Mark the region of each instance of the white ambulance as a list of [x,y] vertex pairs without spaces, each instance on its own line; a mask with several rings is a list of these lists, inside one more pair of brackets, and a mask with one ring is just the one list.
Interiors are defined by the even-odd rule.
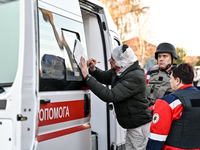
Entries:
[[85,49],[85,53],[88,58],[96,58],[100,63],[96,65],[102,69],[109,69],[109,65],[108,60],[110,56],[112,49],[120,44],[120,40],[113,22],[107,10],[101,3],[91,0],[0,0],[0,150],[102,150],[124,150],[125,134],[125,130],[118,125],[113,108],[112,103],[104,103],[93,94],[86,86],[79,68],[73,54],[74,50],[75,41],[79,40]]

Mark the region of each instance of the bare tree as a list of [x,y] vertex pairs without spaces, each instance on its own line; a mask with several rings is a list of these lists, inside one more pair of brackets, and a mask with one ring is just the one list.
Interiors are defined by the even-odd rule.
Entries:
[[118,30],[120,33],[120,37],[122,41],[125,39],[125,35],[126,35],[131,32],[132,32],[132,26],[134,22],[135,19],[137,19],[139,18],[135,16],[139,16],[140,14],[144,14],[146,13],[145,8],[147,7],[141,7],[142,4],[141,4],[140,0],[98,0],[101,1],[107,7],[110,13],[113,20],[117,26]]
[[145,44],[148,42],[144,41],[148,39],[148,38],[152,38],[152,30],[151,26],[148,21],[149,13],[149,7],[143,7],[143,5],[140,0],[98,0],[101,1],[107,7],[114,21],[117,26],[118,30],[120,33],[120,37],[122,41],[124,41],[126,36],[131,33],[132,33],[133,29],[135,31],[139,39],[137,44],[136,45],[137,47],[138,59],[140,62],[140,64],[143,68],[146,59],[150,57],[147,56],[153,55],[151,54],[149,55],[148,52],[151,51],[152,53],[152,48],[151,44]]
[[[149,51],[152,47],[151,45],[146,43],[145,40],[150,39],[148,38],[152,38],[152,30],[151,25],[150,25],[148,20],[149,16],[149,13],[144,13],[146,14],[138,14],[134,17],[136,17],[136,23],[137,27],[136,30],[136,34],[137,34],[139,39],[138,46],[137,48],[139,52],[140,62],[141,67],[144,67],[145,61],[147,57],[148,59],[148,56],[150,56],[148,52],[151,52]],[[141,9],[149,9],[149,7],[144,7]]]

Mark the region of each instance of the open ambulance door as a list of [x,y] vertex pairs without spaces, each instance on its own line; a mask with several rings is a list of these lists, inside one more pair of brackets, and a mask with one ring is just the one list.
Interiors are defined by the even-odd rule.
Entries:
[[[117,33],[116,28],[110,15],[105,7],[101,4],[92,0],[86,1],[80,0],[81,11],[83,19],[84,28],[85,32],[87,49],[88,54],[88,58],[93,58],[101,62],[95,65],[103,70],[110,69],[110,65],[108,61],[111,55],[112,49],[121,44],[120,39]],[[125,141],[125,130],[119,126],[117,121],[112,103],[106,103],[101,100],[95,95],[91,92],[91,127],[92,131],[98,135],[96,140],[97,146],[95,150],[99,149],[100,150],[123,150],[125,149],[124,145]]]

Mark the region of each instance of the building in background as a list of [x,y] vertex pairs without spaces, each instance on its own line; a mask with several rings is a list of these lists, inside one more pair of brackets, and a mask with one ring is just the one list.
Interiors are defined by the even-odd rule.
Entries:
[[[135,53],[141,66],[144,67],[146,63],[146,60],[151,58],[153,57],[154,59],[156,49],[156,45],[154,45],[150,43],[149,43],[143,39],[142,39],[138,37],[134,37],[130,39],[123,42],[125,43],[131,47]],[[155,59],[154,62],[156,63]],[[143,65],[142,63],[143,60]]]

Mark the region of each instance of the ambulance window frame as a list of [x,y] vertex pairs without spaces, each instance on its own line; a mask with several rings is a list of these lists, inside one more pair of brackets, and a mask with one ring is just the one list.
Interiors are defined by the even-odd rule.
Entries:
[[116,37],[114,37],[113,42],[114,40],[113,47],[114,45],[114,49],[115,47],[114,43],[117,42],[118,45],[116,46],[120,46],[121,44],[118,38]]
[[76,35],[77,39],[81,42],[80,34],[77,32],[73,31],[63,28],[60,29],[62,30],[73,33]]
[[[40,93],[41,92],[46,91],[63,91],[78,90],[82,90],[86,87],[85,83],[84,78],[81,79],[83,80],[79,81],[74,80],[74,82],[78,82],[76,83],[83,86],[77,89],[68,89],[62,88],[64,89],[48,90],[42,90],[39,88]],[[82,37],[79,33],[77,29],[77,32],[72,30],[61,27],[60,29],[64,31],[71,32],[69,33],[73,33],[75,34],[77,39],[80,41],[81,41],[81,40],[81,36],[82,38],[84,38],[84,28],[83,31],[80,29],[82,33]],[[73,22],[73,24],[77,24],[81,22],[78,22],[72,19],[70,19],[66,17],[51,11],[47,10],[47,11],[51,12],[51,13],[63,18],[65,18],[65,20],[68,19],[68,21]],[[38,8],[38,36],[39,34],[38,38],[39,38],[38,40],[40,41],[40,20],[43,19],[39,17],[39,13],[40,9],[44,9],[39,7]],[[41,70],[40,63],[41,65],[41,60],[40,56],[41,54],[40,50],[41,52],[40,45],[41,44],[39,41],[39,56],[38,54],[39,61],[38,59],[39,63],[39,67]],[[41,77],[39,77],[39,85],[40,87],[41,82],[40,81]],[[80,75],[83,77],[82,74]]]

